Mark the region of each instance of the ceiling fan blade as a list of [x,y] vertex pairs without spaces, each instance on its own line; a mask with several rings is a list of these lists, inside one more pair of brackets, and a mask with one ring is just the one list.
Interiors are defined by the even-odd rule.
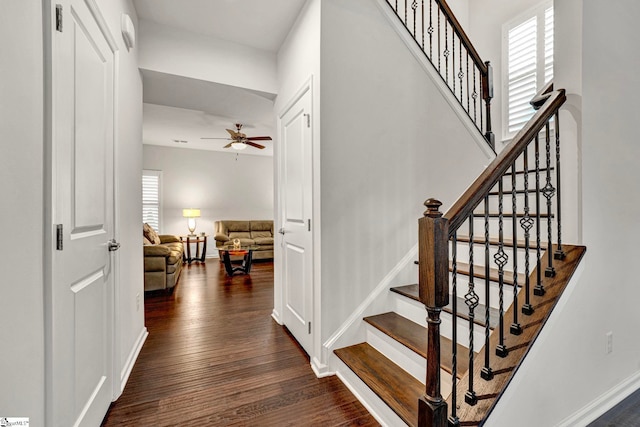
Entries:
[[251,137],[245,138],[250,141],[267,140],[271,140],[273,139],[269,136],[260,136],[256,137]]
[[265,146],[258,144],[252,142],[247,140],[247,141],[243,142],[247,145],[249,145],[259,149],[264,149],[265,147]]
[[230,129],[226,129],[227,131],[231,136],[231,137],[235,139],[238,138],[238,133]]
[[223,147],[224,148],[230,148],[234,142],[232,142],[228,144]]

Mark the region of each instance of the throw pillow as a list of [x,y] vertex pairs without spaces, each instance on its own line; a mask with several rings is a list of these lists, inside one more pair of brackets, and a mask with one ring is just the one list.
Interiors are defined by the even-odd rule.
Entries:
[[160,244],[161,242],[159,237],[156,231],[150,226],[146,223],[144,223],[143,228],[143,235],[153,244]]

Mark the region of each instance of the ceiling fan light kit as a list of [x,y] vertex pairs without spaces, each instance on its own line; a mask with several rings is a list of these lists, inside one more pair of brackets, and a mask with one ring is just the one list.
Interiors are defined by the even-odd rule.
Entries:
[[237,130],[226,129],[230,136],[230,138],[226,138],[204,137],[200,139],[224,139],[232,142],[230,142],[222,148],[233,148],[236,150],[244,150],[249,145],[256,148],[264,150],[265,146],[252,141],[263,141],[272,140],[271,136],[265,136],[247,137],[246,134],[240,132],[243,125],[239,123],[235,124]]

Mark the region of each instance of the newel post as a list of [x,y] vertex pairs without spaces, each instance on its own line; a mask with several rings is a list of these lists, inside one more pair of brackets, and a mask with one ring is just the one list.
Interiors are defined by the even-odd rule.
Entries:
[[491,102],[494,95],[493,74],[493,70],[489,61],[485,62],[487,70],[487,74],[482,76],[482,86],[483,98],[485,101],[486,113],[486,117],[485,138],[495,150],[495,136],[492,130],[491,107]]
[[449,304],[448,243],[448,221],[438,209],[443,204],[435,199],[429,199],[424,203],[427,209],[424,213],[424,217],[419,219],[419,296],[428,313],[428,340],[426,386],[426,392],[419,400],[418,426],[423,427],[447,427],[447,405],[441,394],[440,367],[440,316],[442,308]]

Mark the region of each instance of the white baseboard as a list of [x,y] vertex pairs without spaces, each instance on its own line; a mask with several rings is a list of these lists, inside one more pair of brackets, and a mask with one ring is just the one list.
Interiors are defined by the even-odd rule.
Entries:
[[640,389],[640,371],[623,381],[588,404],[572,415],[560,422],[557,427],[585,426],[592,422],[615,406],[635,391]]
[[141,332],[126,361],[121,371],[120,378],[120,395],[125,387],[129,377],[146,339],[149,335],[146,327],[144,327]]
[[330,370],[328,365],[322,363],[314,356],[311,360],[311,367],[313,371],[317,378],[322,378],[331,376],[335,375],[335,372]]
[[272,311],[271,317],[280,325],[283,325],[279,312],[274,308]]

